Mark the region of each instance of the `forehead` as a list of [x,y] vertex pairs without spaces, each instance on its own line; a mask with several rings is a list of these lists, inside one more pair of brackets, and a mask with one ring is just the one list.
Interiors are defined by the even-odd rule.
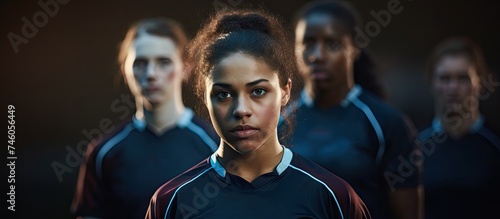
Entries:
[[333,16],[326,13],[321,12],[317,12],[308,15],[301,19],[299,21],[297,25],[296,32],[297,36],[316,37],[326,36],[335,37],[339,37],[339,38],[348,33],[345,29],[340,20],[337,19]]
[[460,54],[456,54],[458,55],[446,55],[439,59],[435,67],[435,73],[439,75],[444,74],[448,74],[453,73],[457,74],[459,73],[464,74],[468,74],[469,71],[471,67],[471,63],[469,59],[466,55]]
[[134,50],[137,57],[144,57],[167,56],[171,56],[176,54],[177,50],[176,46],[173,40],[167,37],[162,37],[146,34],[142,34],[134,40],[133,45],[131,49]]
[[256,58],[252,56],[238,52],[230,55],[223,59],[217,64],[212,72],[212,76],[211,78],[213,82],[237,83],[238,82],[246,83],[260,79],[266,79],[270,81],[278,80],[278,76],[276,72],[272,70],[268,64],[264,60]]

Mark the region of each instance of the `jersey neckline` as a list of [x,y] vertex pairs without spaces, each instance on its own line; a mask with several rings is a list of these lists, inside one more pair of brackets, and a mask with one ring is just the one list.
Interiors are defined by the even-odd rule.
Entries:
[[[187,126],[190,122],[194,116],[194,112],[189,108],[185,108],[184,112],[182,114],[176,123],[176,127],[178,127],[182,128]],[[142,132],[143,131],[147,128],[147,123],[145,119],[143,118],[138,118],[134,115],[132,119],[132,122],[135,128],[140,131]]]
[[[278,164],[275,168],[275,172],[279,175],[281,175],[290,165],[291,161],[293,157],[293,154],[290,149],[287,148],[283,146],[283,153],[281,161]],[[213,168],[218,175],[222,177],[226,177],[227,172],[223,166],[218,162],[217,157],[217,152],[214,152],[210,157],[209,159],[211,167]]]

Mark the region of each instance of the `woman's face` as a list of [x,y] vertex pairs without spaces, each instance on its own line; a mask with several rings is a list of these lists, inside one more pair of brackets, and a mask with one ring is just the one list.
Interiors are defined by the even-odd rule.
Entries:
[[322,13],[313,13],[299,20],[296,29],[296,54],[297,60],[300,64],[301,72],[304,78],[307,82],[311,82],[314,87],[320,90],[329,90],[340,85],[345,86],[352,74],[353,64],[358,51],[354,45],[351,37],[338,20],[329,15]]
[[440,111],[450,113],[458,113],[465,108],[469,112],[475,109],[470,107],[478,107],[477,102],[477,97],[479,94],[480,84],[480,80],[476,71],[469,58],[464,55],[449,55],[443,56],[436,65],[432,79],[432,93],[435,98],[436,106]]
[[173,98],[173,96],[179,87],[182,80],[182,69],[183,67],[182,60],[174,42],[171,38],[155,36],[147,34],[144,34],[135,39],[128,53],[125,63],[125,71],[128,84],[134,94],[143,96],[152,106],[167,102]]
[[257,150],[263,145],[277,141],[277,126],[281,107],[286,105],[290,93],[291,81],[283,89],[280,87],[278,74],[271,69],[264,61],[242,53],[234,53],[220,61],[214,68],[211,77],[206,79],[206,102],[211,119],[217,132],[221,137],[224,143],[232,148],[237,152],[244,154]]

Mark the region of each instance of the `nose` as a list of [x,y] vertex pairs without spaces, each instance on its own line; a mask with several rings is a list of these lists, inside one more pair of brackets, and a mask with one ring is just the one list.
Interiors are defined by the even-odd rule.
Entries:
[[323,62],[325,57],[323,46],[321,43],[316,43],[313,47],[310,52],[306,58],[307,58],[308,63],[314,63]]
[[233,112],[233,116],[238,119],[241,119],[245,117],[250,117],[252,114],[252,112],[250,104],[250,100],[246,100],[249,98],[242,97],[238,97],[235,102],[234,110]]
[[451,91],[456,91],[459,86],[459,81],[456,79],[454,78],[450,80],[448,86],[448,87],[450,90]]
[[156,64],[152,62],[148,64],[146,70],[146,76],[147,80],[153,80],[156,76],[156,72],[157,74],[156,69],[157,71]]

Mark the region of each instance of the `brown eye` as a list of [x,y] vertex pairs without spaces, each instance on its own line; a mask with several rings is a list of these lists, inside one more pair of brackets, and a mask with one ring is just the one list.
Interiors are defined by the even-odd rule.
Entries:
[[160,66],[166,66],[171,64],[172,62],[172,60],[168,58],[160,58],[158,62]]
[[339,50],[342,46],[341,42],[337,40],[330,40],[332,41],[328,41],[327,44],[328,48],[331,50]]
[[258,89],[253,90],[251,94],[254,96],[255,96],[259,97],[264,95],[268,92],[266,90],[262,88],[258,88]]
[[214,95],[220,100],[224,100],[229,98],[232,97],[230,93],[226,91],[221,91],[219,92],[218,92]]

